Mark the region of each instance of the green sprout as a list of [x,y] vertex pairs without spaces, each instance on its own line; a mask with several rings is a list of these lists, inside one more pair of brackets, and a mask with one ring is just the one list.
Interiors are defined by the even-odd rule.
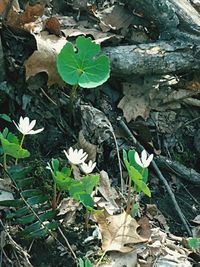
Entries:
[[70,42],[66,43],[60,52],[57,58],[57,68],[59,73],[61,77],[64,81],[72,86],[70,97],[70,101],[73,105],[74,100],[76,96],[76,91],[79,86],[83,88],[94,88],[102,84],[107,81],[110,75],[110,71],[109,60],[108,56],[104,55],[99,55],[101,50],[100,45],[93,42],[91,38],[87,38],[80,35],[76,40],[75,49]]

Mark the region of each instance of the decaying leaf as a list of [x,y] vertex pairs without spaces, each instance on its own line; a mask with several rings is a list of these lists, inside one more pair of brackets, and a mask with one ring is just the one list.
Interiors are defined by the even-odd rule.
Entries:
[[[1,0],[0,3],[0,15],[3,15],[3,13],[8,6],[9,2],[9,0]],[[14,0],[12,3],[12,5],[11,9],[16,11],[20,11],[20,9],[19,5],[18,0]]]
[[126,118],[127,122],[129,122],[133,119],[134,121],[138,116],[142,116],[146,120],[149,115],[150,109],[148,96],[149,92],[150,91],[145,92],[140,89],[142,89],[140,85],[132,83],[133,84],[125,83],[123,85],[123,92],[125,96],[122,98],[117,107],[123,110],[124,117]]
[[137,251],[132,251],[132,252],[124,254],[125,253],[115,252],[110,252],[109,255],[109,263],[102,264],[101,267],[120,267],[124,266],[129,267],[136,267],[137,265]]
[[102,249],[105,251],[119,251],[125,253],[130,252],[134,250],[134,244],[142,243],[147,241],[148,240],[143,238],[137,233],[137,229],[139,226],[135,219],[134,219],[129,215],[125,212],[121,214],[117,215],[108,215],[105,211],[104,213],[98,214],[94,216],[99,226],[102,236]]
[[118,30],[124,28],[122,29],[127,29],[131,23],[133,18],[132,14],[127,11],[123,6],[119,5],[114,5],[114,6],[107,8],[102,11],[98,11],[94,12],[94,15],[100,20],[100,24],[99,24],[102,30],[105,32],[109,31],[111,29]]
[[29,58],[25,63],[26,74],[26,78],[27,80],[31,77],[36,75],[37,73],[42,72],[46,72],[48,76],[48,86],[52,86],[51,85],[56,83],[62,86],[64,85],[64,83],[60,77],[57,71],[56,64],[56,58],[58,54],[66,42],[66,38],[58,37],[54,35],[49,35],[48,32],[43,32],[39,35],[35,36],[37,42],[37,46],[38,50],[35,51]]
[[78,26],[80,27],[72,28],[67,28],[63,30],[62,29],[62,33],[67,37],[65,38],[72,37],[77,37],[81,35],[87,36],[91,36],[94,38],[95,42],[95,43],[100,44],[108,40],[110,41],[114,40],[118,40],[118,43],[123,37],[123,36],[112,33],[105,33],[96,29],[88,29],[82,26]]
[[[15,28],[23,28],[27,29],[28,28],[26,24],[34,22],[40,17],[43,15],[44,11],[44,5],[38,4],[33,5],[27,4],[25,10],[22,12],[20,12],[20,10],[17,5],[17,4],[16,0],[13,6],[12,4],[12,7],[8,13],[6,21],[7,25],[11,26]],[[0,13],[1,11],[1,5],[0,7]],[[7,1],[4,0],[6,4]]]
[[102,196],[103,197],[99,198],[96,204],[101,208],[105,208],[105,209],[109,215],[112,215],[120,211],[120,209],[115,200],[118,198],[119,200],[119,197],[115,189],[116,188],[111,187],[109,178],[107,172],[106,172],[102,170],[100,173],[100,176],[98,190]]
[[124,96],[119,103],[118,107],[122,109],[127,122],[134,120],[139,116],[143,117],[145,119],[149,118],[148,117],[151,109],[160,111],[164,111],[168,109],[176,109],[181,107],[181,101],[189,97],[196,95],[198,92],[198,90],[185,90],[181,89],[175,90],[174,88],[170,87],[178,82],[176,78],[172,76],[166,75],[165,76],[153,78],[149,77],[145,77],[143,81],[142,80],[138,80],[131,83],[123,83],[123,90]]

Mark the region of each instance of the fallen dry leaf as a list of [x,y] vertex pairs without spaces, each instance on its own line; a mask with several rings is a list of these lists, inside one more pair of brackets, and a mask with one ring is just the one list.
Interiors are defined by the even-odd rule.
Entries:
[[118,107],[122,109],[124,116],[128,122],[135,119],[139,116],[144,117],[142,118],[147,119],[149,115],[151,109],[161,111],[165,111],[171,109],[176,109],[181,107],[180,102],[189,97],[196,95],[199,91],[191,90],[185,90],[181,89],[175,90],[172,86],[178,82],[176,78],[172,76],[166,75],[165,76],[158,78],[145,77],[143,81],[139,79],[131,83],[123,83],[123,90],[124,96],[119,103]]
[[73,37],[77,37],[81,35],[88,36],[92,36],[94,39],[96,43],[100,44],[108,40],[110,41],[115,40],[113,41],[119,42],[123,37],[123,36],[112,33],[105,33],[96,29],[89,29],[82,26],[78,26],[80,27],[72,28],[67,28],[63,30],[62,29],[62,33],[67,37],[65,38]]
[[60,24],[59,20],[55,17],[51,17],[47,19],[44,23],[44,29],[46,30],[50,33],[54,34],[58,36],[61,36],[61,31]]
[[143,238],[137,233],[137,229],[139,226],[135,219],[134,219],[129,215],[125,212],[121,214],[117,215],[109,215],[104,211],[105,212],[95,215],[94,216],[99,226],[102,236],[102,249],[107,252],[108,251],[121,251],[119,252],[125,253],[130,252],[134,250],[134,244],[142,243],[147,241],[148,240]]
[[182,267],[191,267],[192,265],[190,261],[189,260],[188,256],[190,252],[189,250],[183,247],[182,242],[182,241],[177,238],[172,240],[167,236],[167,234],[162,231],[158,228],[155,228],[151,229],[151,236],[146,244],[146,248],[142,250],[142,251],[138,253],[138,260],[139,266],[152,266],[163,267],[167,266]]
[[98,190],[102,196],[101,199],[100,197],[96,203],[100,208],[104,208],[110,216],[120,211],[120,209],[115,201],[115,199],[119,199],[119,197],[116,190],[112,187],[111,187],[109,178],[107,172],[106,172],[102,170],[100,173],[100,178],[99,183]]
[[121,100],[118,105],[118,109],[119,108],[123,110],[124,117],[126,118],[127,122],[129,122],[133,119],[134,121],[138,116],[142,116],[145,119],[147,119],[149,115],[150,110],[149,101],[149,97],[148,99],[149,91],[148,93],[147,91],[145,95],[143,91],[141,91],[141,86],[137,84],[131,83],[133,84],[128,83],[124,83],[123,86],[123,90],[124,96]]
[[46,72],[48,76],[48,86],[51,86],[52,84],[56,84],[56,83],[62,86],[65,85],[63,81],[60,77],[57,71],[56,66],[56,58],[58,54],[66,42],[66,39],[62,37],[58,37],[54,35],[49,35],[48,32],[43,32],[39,35],[35,35],[38,50],[34,51],[34,52],[28,59],[25,63],[26,75],[26,80],[40,72]]
[[132,251],[132,252],[124,254],[123,254],[119,252],[110,252],[109,255],[109,263],[102,264],[101,267],[120,267],[124,266],[129,267],[136,267],[137,265],[137,253],[136,251]]
[[127,11],[123,6],[119,5],[114,5],[114,6],[107,8],[102,11],[98,11],[94,12],[94,15],[100,20],[100,24],[99,24],[102,30],[102,31],[106,32],[110,30],[110,29],[117,30],[124,28],[122,29],[127,29],[132,22],[133,18],[132,14]]
[[[1,0],[0,3],[0,15],[2,15],[4,11],[8,4],[9,0]],[[20,9],[19,5],[18,0],[14,0],[12,4],[12,5],[11,9],[16,11],[20,11]]]
[[[30,28],[26,25],[29,23],[32,23],[36,21],[37,19],[43,15],[44,11],[44,5],[39,4],[33,5],[31,5],[27,4],[25,9],[24,12],[20,12],[20,10],[21,9],[17,8],[17,3],[16,1],[14,6],[13,4],[12,7],[9,12],[7,16],[6,22],[7,24],[8,25],[15,28],[22,28],[26,29]],[[0,13],[1,11],[1,5],[0,7]],[[34,26],[30,27],[33,28],[33,27]]]

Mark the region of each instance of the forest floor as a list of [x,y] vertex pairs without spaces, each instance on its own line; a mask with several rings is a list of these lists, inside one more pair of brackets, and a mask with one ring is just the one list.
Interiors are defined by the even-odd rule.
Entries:
[[[120,5],[118,1],[101,1],[97,4],[87,4],[87,1],[75,1],[44,5],[44,1],[31,5],[25,5],[23,1],[17,0],[7,13],[6,21],[3,21],[1,32],[2,51],[5,57],[6,73],[0,85],[0,133],[7,127],[9,131],[21,137],[12,121],[18,122],[21,115],[36,121],[36,129],[44,126],[44,131],[36,135],[27,135],[23,145],[30,153],[30,157],[18,160],[17,165],[12,157],[8,157],[8,170],[1,158],[0,217],[1,243],[0,267],[21,266],[39,267],[68,266],[128,266],[199,266],[200,260],[200,193],[200,118],[199,101],[199,89],[200,82],[198,73],[184,74],[177,77],[170,74],[163,77],[135,77],[131,80],[119,79],[111,74],[109,80],[100,86],[90,89],[78,88],[72,114],[69,109],[69,97],[70,87],[62,81],[56,70],[56,58],[61,48],[67,40],[73,44],[78,36],[90,37],[103,48],[128,44],[148,43],[158,38],[158,33],[152,24],[148,29],[140,25],[133,25],[130,10],[125,6]],[[58,159],[62,167],[69,164],[63,150],[67,151],[71,147],[87,151],[88,157],[97,163],[94,172],[99,175],[99,183],[93,192],[94,210],[89,210],[65,191],[61,190],[55,206],[53,202],[54,182],[50,171],[46,168],[52,159]],[[139,206],[126,215],[128,192],[128,175],[123,159],[123,151],[136,150],[140,154],[143,149],[154,155],[154,163],[150,164],[148,183],[151,193],[151,197],[131,191],[131,196]],[[54,217],[45,221],[46,225],[50,221],[56,224],[55,228],[49,230],[43,235],[44,225],[32,229],[32,233],[37,229],[37,236],[26,238],[22,231],[37,221],[38,217],[51,208],[55,212]],[[24,178],[26,182],[25,190],[39,188],[45,198],[44,202],[28,202],[23,195]],[[33,219],[21,213],[17,217],[15,212],[19,209],[16,199],[23,201],[28,210],[34,214]],[[80,170],[74,166],[72,171],[75,179],[80,179]],[[0,4],[0,15],[7,8],[9,0]],[[41,209],[39,215],[35,216],[34,209]],[[79,259],[91,261],[92,265],[88,262],[78,263]],[[23,186],[19,186],[17,179],[23,180]],[[16,205],[11,205],[7,200],[14,200]]]

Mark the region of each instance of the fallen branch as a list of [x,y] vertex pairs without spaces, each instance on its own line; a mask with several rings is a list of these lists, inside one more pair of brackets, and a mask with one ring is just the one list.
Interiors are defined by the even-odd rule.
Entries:
[[155,158],[155,161],[159,167],[160,166],[163,170],[164,169],[175,174],[182,179],[186,180],[194,184],[199,185],[200,185],[200,174],[193,169],[188,168],[182,164],[176,161],[173,161],[163,156],[159,156]]

